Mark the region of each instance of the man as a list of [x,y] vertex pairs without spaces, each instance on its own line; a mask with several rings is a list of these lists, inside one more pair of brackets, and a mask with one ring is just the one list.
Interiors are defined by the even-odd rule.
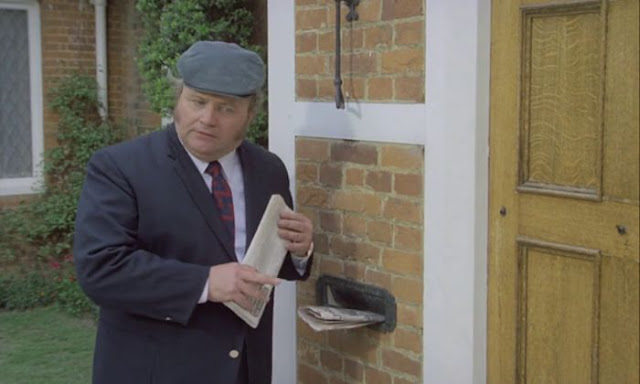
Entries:
[[[272,299],[268,304],[256,329],[250,327],[222,303],[230,300],[249,310],[252,300],[259,298],[261,284],[276,284],[281,280],[258,273],[255,269],[239,263],[250,243],[271,195],[279,194],[292,206],[288,175],[283,163],[276,155],[244,140],[247,128],[255,114],[257,94],[264,82],[264,64],[257,54],[230,43],[202,41],[194,44],[179,58],[178,67],[183,82],[174,111],[174,123],[157,132],[98,151],[89,162],[86,180],[78,206],[74,250],[79,282],[85,291],[101,308],[95,349],[93,379],[94,384],[132,383],[203,384],[270,383],[273,312]],[[308,277],[312,247],[312,224],[308,218],[292,210],[282,214],[277,224],[279,236],[286,240],[288,252],[278,277],[286,279],[299,279]]]

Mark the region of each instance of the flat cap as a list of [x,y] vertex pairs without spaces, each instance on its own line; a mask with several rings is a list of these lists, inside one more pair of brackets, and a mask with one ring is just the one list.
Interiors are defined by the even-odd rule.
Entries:
[[193,89],[203,92],[238,97],[244,97],[254,94],[262,87],[265,77],[265,71],[264,64],[259,55],[252,51],[243,48],[236,44],[217,41],[199,41],[194,44],[181,55],[177,63],[177,67],[185,85]]

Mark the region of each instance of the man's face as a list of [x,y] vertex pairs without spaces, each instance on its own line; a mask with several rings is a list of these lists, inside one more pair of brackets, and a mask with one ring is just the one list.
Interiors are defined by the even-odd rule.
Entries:
[[245,137],[247,128],[253,116],[250,110],[251,98],[237,98],[203,93],[184,86],[174,111],[174,119],[178,135],[188,151],[201,160],[208,162],[216,160],[236,149]]

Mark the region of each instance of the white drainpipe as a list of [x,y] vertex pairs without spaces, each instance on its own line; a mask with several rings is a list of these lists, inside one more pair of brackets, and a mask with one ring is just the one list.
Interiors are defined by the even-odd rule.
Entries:
[[95,8],[95,26],[96,48],[96,77],[98,85],[98,100],[100,103],[100,114],[103,120],[107,118],[108,114],[107,81],[107,36],[106,13],[107,0],[93,0],[91,1]]

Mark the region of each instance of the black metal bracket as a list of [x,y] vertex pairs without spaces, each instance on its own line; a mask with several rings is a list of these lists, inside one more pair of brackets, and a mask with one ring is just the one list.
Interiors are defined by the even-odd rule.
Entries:
[[350,22],[358,20],[359,16],[355,9],[361,0],[335,0],[336,4],[336,10],[335,31],[336,37],[335,46],[336,50],[335,55],[335,75],[334,80],[336,109],[344,109],[344,98],[341,87],[342,86],[341,71],[341,2],[343,2],[349,7],[349,11],[345,19]]
[[385,289],[353,280],[335,276],[323,274],[318,279],[316,286],[316,300],[318,305],[330,305],[347,308],[370,311],[384,316],[384,322],[368,325],[369,328],[385,333],[392,332],[396,326],[396,304],[395,297]]

